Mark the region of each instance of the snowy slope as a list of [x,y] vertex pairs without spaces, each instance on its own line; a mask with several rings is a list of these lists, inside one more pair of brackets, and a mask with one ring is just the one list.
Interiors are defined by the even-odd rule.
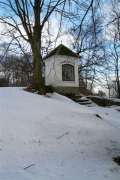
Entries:
[[[120,154],[120,113],[116,109],[110,108],[93,107],[91,108],[79,105],[62,96],[55,94],[50,97],[41,96],[26,92],[18,88],[0,88],[0,180],[89,180],[106,180],[104,179],[113,180],[120,180],[120,167],[112,161],[112,157]],[[95,114],[99,114],[103,119],[98,118]]]

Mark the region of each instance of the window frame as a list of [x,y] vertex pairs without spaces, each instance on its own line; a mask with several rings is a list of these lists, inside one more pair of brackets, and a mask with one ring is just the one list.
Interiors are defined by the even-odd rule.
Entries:
[[[68,82],[75,82],[75,66],[71,64],[67,63],[62,64],[62,81],[67,82],[68,81]],[[71,79],[68,79],[68,78],[64,77],[64,73],[63,70],[65,70],[65,68],[63,67],[68,66],[68,67],[71,67],[71,70],[73,71],[73,74],[71,75],[72,78]],[[66,72],[67,74],[68,72]],[[72,76],[73,76],[73,77]]]

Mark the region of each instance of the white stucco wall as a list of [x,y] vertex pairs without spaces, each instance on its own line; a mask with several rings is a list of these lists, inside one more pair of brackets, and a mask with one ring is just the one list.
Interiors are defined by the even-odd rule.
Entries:
[[[56,86],[69,87],[79,87],[79,83],[78,70],[78,58],[69,56],[57,55],[49,57],[45,61],[45,84],[48,85]],[[69,64],[74,65],[75,73],[75,81],[62,81],[62,64],[67,64],[65,63]]]

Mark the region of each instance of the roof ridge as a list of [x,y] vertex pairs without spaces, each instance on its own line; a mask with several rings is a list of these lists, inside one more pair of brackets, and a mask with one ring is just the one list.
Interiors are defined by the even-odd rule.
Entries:
[[44,57],[44,59],[45,59],[54,55],[58,55],[56,54],[60,55],[64,55],[68,56],[77,57],[77,58],[80,56],[69,48],[62,44],[59,45]]

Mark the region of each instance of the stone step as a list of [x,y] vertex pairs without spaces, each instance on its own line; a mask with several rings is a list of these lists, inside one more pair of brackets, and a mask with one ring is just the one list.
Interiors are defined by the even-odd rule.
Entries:
[[85,99],[75,99],[76,102],[88,102],[90,100],[87,99],[83,100]]
[[78,102],[79,104],[84,105],[89,105],[93,103],[90,102],[83,102],[85,103],[81,102]]
[[78,95],[79,96],[75,96],[73,100],[76,102],[81,105],[85,105],[89,107],[93,107],[94,105],[94,104],[91,100],[86,97]]

